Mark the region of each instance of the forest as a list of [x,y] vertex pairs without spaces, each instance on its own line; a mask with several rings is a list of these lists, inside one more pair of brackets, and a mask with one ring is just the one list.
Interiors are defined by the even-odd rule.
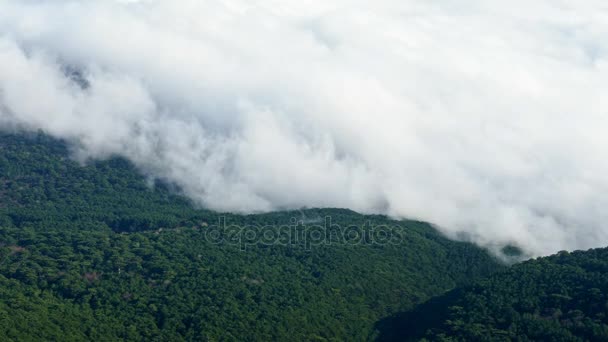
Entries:
[[473,244],[448,240],[426,222],[395,220],[379,215],[364,215],[345,209],[307,209],[245,215],[213,212],[199,207],[180,195],[180,189],[161,180],[151,180],[127,161],[117,157],[81,163],[72,160],[69,144],[40,133],[0,133],[0,341],[60,340],[65,341],[170,341],[245,341],[268,340],[309,341],[415,341],[419,340],[438,341],[589,341],[608,340],[608,249],[568,252],[508,265]]
[[608,248],[569,252],[563,251],[553,256],[534,259],[521,263],[467,286],[453,290],[441,296],[435,297],[412,310],[383,319],[378,325],[381,332],[380,340],[389,341],[588,341],[608,341]]
[[0,136],[0,339],[6,341],[37,340],[83,341],[88,340],[223,340],[316,340],[321,341],[368,340],[377,338],[376,322],[385,317],[410,309],[432,297],[503,269],[503,265],[485,251],[469,243],[449,241],[428,224],[414,221],[396,221],[383,216],[363,215],[344,209],[310,209],[250,215],[218,213],[199,208],[180,195],[179,189],[159,181],[151,181],[124,159],[117,158],[79,163],[73,161],[67,144],[43,134],[6,134]]

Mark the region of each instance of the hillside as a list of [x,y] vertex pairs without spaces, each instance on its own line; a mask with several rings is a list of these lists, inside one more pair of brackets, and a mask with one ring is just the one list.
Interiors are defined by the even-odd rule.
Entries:
[[214,340],[363,340],[374,338],[375,322],[392,314],[408,310],[432,297],[504,268],[484,251],[470,244],[447,240],[426,223],[411,221],[395,221],[382,216],[363,215],[343,209],[312,209],[253,215],[224,214],[198,209],[169,184],[148,181],[125,160],[117,158],[80,165],[71,160],[65,143],[41,134],[0,134],[0,336],[1,340]]
[[453,341],[608,341],[608,248],[573,252],[561,252],[556,255],[523,262],[470,286],[458,289],[433,299],[411,311],[383,320],[377,327],[382,331],[381,340],[419,340],[425,338],[432,341],[440,340]]

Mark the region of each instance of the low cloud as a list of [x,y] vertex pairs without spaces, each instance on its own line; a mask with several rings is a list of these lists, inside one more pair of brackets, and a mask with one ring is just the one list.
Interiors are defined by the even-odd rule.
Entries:
[[379,0],[375,2],[350,0],[80,1],[5,1],[0,2],[0,128],[42,130],[71,142],[77,159],[122,155],[132,161],[147,175],[172,181],[201,206],[224,211],[251,212],[304,207],[346,207],[360,211],[431,221],[449,236],[471,240],[494,249],[512,243],[535,255],[608,245],[608,157],[608,39],[608,9],[602,1],[514,1],[503,4],[478,0]]

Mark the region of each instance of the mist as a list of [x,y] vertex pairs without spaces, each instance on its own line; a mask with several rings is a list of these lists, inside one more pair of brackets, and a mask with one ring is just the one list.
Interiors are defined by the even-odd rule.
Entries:
[[144,175],[173,183],[198,205],[220,211],[257,212],[306,207],[344,207],[362,212],[429,221],[452,238],[470,240],[496,251],[505,245],[517,245],[532,256],[608,245],[608,133],[608,8],[603,1],[513,1],[502,4],[480,0],[378,0],[374,2],[350,0],[80,1],[4,1],[0,2],[0,130],[40,130],[69,142],[76,159],[83,161],[119,156],[130,159]]

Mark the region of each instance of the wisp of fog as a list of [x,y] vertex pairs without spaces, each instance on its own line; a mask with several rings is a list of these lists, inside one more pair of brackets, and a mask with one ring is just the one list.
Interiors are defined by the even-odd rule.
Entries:
[[514,244],[532,255],[608,245],[608,132],[608,7],[604,1],[517,0],[506,2],[478,0],[196,0],[168,1],[0,0],[0,129],[41,131],[69,142],[76,159],[85,160],[121,156],[130,159],[146,176],[174,183],[199,205],[220,211],[255,212],[304,207],[345,207],[360,211],[428,221],[453,238],[467,239],[492,249]]

